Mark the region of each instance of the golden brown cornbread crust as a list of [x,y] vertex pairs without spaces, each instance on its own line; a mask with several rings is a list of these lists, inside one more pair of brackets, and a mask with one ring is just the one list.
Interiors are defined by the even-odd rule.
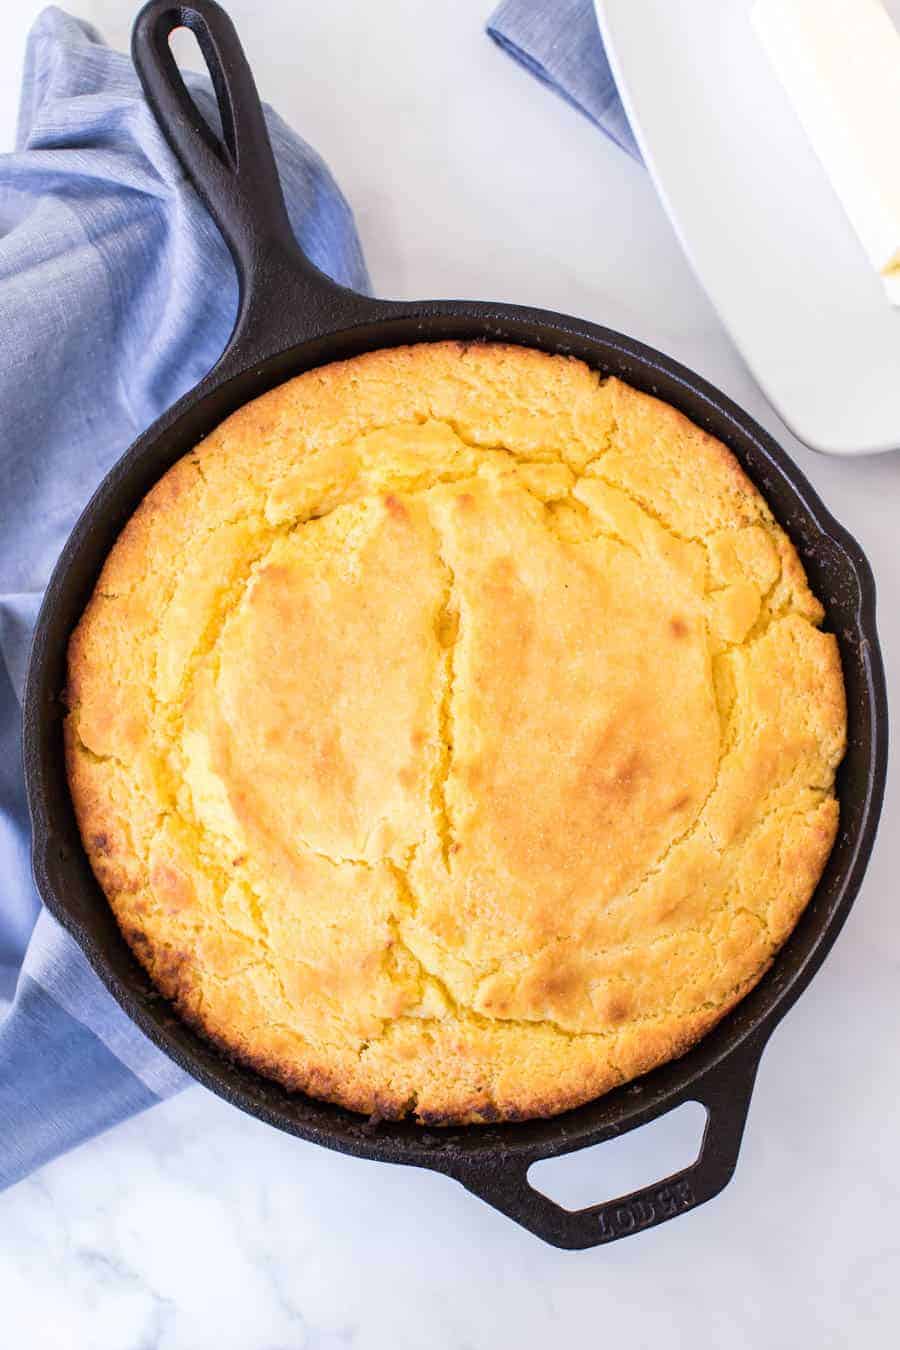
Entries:
[[385,350],[304,374],[241,409],[164,475],[123,530],[70,645],[66,738],[70,784],[87,852],[127,939],[157,985],[191,1023],[235,1057],[289,1086],[363,1112],[443,1123],[547,1116],[589,1099],[685,1051],[758,981],[809,899],[836,835],[834,775],[844,749],[845,706],[838,652],[792,546],[729,452],[671,408],[575,361],[511,346],[443,343]]

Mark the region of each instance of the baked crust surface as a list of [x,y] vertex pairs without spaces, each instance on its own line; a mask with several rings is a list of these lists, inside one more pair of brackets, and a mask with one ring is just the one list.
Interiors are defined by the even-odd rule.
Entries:
[[845,705],[839,657],[793,547],[728,450],[667,405],[569,359],[511,346],[443,343],[384,350],[304,374],[242,408],[159,480],[120,535],[70,645],[66,744],[70,785],[87,853],[129,944],[180,1014],[231,1055],[288,1086],[362,1112],[439,1124],[548,1116],[588,1100],[687,1050],[758,982],[812,894],[838,828],[833,776],[844,751]]

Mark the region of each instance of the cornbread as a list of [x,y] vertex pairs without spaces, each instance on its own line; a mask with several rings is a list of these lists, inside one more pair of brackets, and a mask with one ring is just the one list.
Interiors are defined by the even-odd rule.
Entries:
[[129,945],[182,1017],[233,1057],[287,1086],[370,1115],[443,1124],[548,1116],[592,1098],[686,1051],[761,978],[812,894],[838,828],[834,776],[845,746],[845,703],[838,651],[792,545],[728,450],[669,406],[570,359],[505,345],[438,343],[380,351],[303,374],[239,410],[159,480],[119,536],[70,645],[65,733],[70,786],[86,850]]

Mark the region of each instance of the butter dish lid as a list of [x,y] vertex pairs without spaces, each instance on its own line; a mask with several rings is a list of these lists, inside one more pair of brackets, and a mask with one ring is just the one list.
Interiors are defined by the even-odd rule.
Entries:
[[[673,6],[666,1],[595,0],[601,31],[622,98],[645,161],[690,262],[735,343],[775,410],[798,438],[816,450],[843,456],[900,449],[900,309],[891,303],[880,275],[872,266],[751,22],[752,0],[695,0],[690,6]],[[893,21],[900,22],[900,0],[888,0],[886,7]],[[900,173],[897,161],[885,171]]]

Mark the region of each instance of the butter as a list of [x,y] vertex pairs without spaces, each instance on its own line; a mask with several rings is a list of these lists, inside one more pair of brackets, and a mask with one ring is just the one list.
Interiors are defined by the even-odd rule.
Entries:
[[889,301],[900,306],[900,34],[880,0],[756,0],[751,17],[768,55],[870,261],[881,276]]

